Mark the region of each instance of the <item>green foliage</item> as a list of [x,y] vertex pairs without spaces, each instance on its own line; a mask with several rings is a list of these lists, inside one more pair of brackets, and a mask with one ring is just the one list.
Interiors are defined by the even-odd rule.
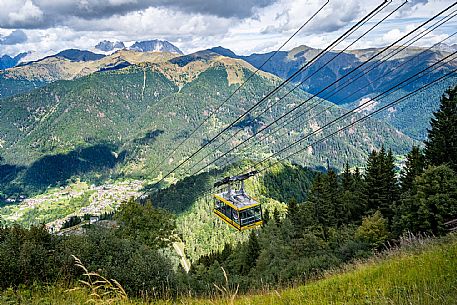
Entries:
[[283,202],[288,202],[293,199],[299,202],[303,202],[306,200],[307,194],[315,174],[314,172],[299,165],[285,164],[280,164],[273,166],[262,178],[261,184],[265,187],[261,195]]
[[256,261],[260,253],[260,247],[258,239],[255,231],[251,231],[251,232],[248,239],[245,251],[242,264],[241,273],[242,274],[246,275],[255,267]]
[[[120,234],[116,231],[93,227],[81,235],[59,236],[50,234],[44,226],[38,227],[33,226],[29,229],[15,226],[11,227],[0,227],[0,288],[17,287],[21,285],[30,286],[35,283],[40,283],[54,285],[57,281],[68,283],[79,278],[81,271],[73,266],[75,262],[71,255],[77,256],[91,270],[95,270],[101,275],[108,278],[116,278],[131,295],[148,295],[155,297],[171,294],[176,288],[177,280],[171,263],[159,247],[164,244],[163,240],[170,240],[170,236],[160,236],[160,242],[155,241],[152,247],[143,243],[141,238],[148,235],[136,229],[137,238],[127,237],[119,237],[124,231]],[[162,214],[158,221],[158,225],[169,226],[166,214]],[[145,212],[151,215],[150,209],[144,208]],[[161,234],[169,234],[169,231],[161,230]],[[142,230],[148,230],[152,227],[145,226]]]
[[378,209],[389,222],[392,218],[393,214],[392,208],[395,201],[398,200],[399,194],[399,190],[395,172],[394,159],[391,150],[386,154],[384,147],[378,152],[372,151],[367,162],[365,178],[365,196],[367,199],[367,204],[368,214],[374,213]]
[[401,188],[402,192],[405,192],[411,190],[415,178],[423,172],[425,168],[425,158],[423,153],[419,147],[413,146],[412,150],[407,154],[406,159],[405,166],[401,172],[400,181]]
[[359,226],[356,232],[356,237],[364,242],[368,243],[372,248],[378,248],[387,240],[389,236],[388,225],[387,220],[383,218],[382,214],[378,210],[371,216],[364,217],[361,226]]
[[54,262],[53,258],[49,258],[49,253],[55,249],[56,245],[56,239],[47,232],[44,226],[36,227],[34,226],[29,229],[25,229],[19,226],[11,227],[0,227],[0,288],[4,289],[12,286],[16,286],[23,284],[30,285],[37,281],[51,281],[57,278],[57,268]]
[[434,116],[431,120],[431,128],[428,132],[428,138],[425,142],[425,156],[429,165],[437,165],[446,164],[455,171],[457,171],[457,86],[452,89],[447,90],[441,99],[439,110],[434,112]]
[[414,233],[421,232],[431,233],[437,235],[445,234],[446,230],[444,223],[457,217],[457,178],[454,171],[445,165],[435,167],[430,167],[421,175],[416,178],[413,184],[412,191],[405,193],[396,208],[395,225],[396,223],[396,233],[399,234],[405,231],[409,231]]
[[167,211],[162,209],[154,208],[150,201],[143,204],[139,204],[132,199],[128,203],[122,204],[116,214],[115,218],[119,225],[117,232],[121,238],[132,238],[139,243],[144,244],[154,249],[163,248],[169,246],[173,239],[171,238],[176,228],[175,218],[174,215]]

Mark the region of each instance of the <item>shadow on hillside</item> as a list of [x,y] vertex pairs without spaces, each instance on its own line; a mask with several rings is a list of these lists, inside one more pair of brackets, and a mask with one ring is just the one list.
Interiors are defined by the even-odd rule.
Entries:
[[166,131],[159,129],[154,129],[156,130],[147,131],[143,137],[134,139],[133,142],[135,144],[143,145],[147,145],[152,143],[156,141],[157,137],[164,133]]
[[84,175],[94,172],[98,172],[113,168],[124,159],[126,153],[122,153],[118,156],[114,153],[115,147],[103,144],[98,144],[93,146],[82,148],[78,148],[68,153],[45,156],[34,162],[26,171],[23,180],[24,184],[32,186],[37,189],[42,189],[51,186],[64,184],[70,178],[77,175]]
[[211,190],[217,176],[221,172],[212,171],[200,174],[196,176],[187,177],[168,187],[168,188],[159,190],[151,193],[147,198],[152,200],[153,205],[157,207],[164,208],[177,214],[179,214],[188,211],[197,200],[203,196],[205,192]]
[[0,207],[1,205],[2,196],[6,198],[14,195],[18,195],[23,193],[23,189],[19,186],[13,183],[17,177],[19,177],[22,172],[27,168],[23,166],[21,166],[8,164],[0,165]]
[[16,165],[4,164],[0,166],[0,185],[9,183],[13,181],[19,174],[19,173],[25,169],[25,167]]

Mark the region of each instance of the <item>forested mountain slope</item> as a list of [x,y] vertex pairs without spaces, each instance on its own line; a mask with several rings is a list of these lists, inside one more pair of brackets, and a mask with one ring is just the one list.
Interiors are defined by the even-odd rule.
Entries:
[[[307,68],[297,77],[292,80],[296,83],[304,82],[300,87],[307,92],[315,94],[334,103],[348,107],[366,99],[371,98],[424,69],[453,53],[434,48],[409,47],[405,49],[399,46],[398,49],[389,49],[365,65],[360,69],[367,70],[367,74],[354,73],[331,88],[319,94],[325,87],[364,63],[383,49],[377,48],[354,50],[349,50],[340,54],[336,51],[327,52]],[[382,113],[379,117],[415,139],[424,140],[431,113],[438,108],[439,98],[447,88],[457,83],[457,78],[455,77],[436,85],[419,96],[413,97],[396,109],[395,113],[389,112]],[[318,55],[321,50],[316,49],[305,46],[301,46],[288,51],[279,52],[263,66],[261,65],[274,53],[252,54],[248,56],[239,56],[227,49],[220,47],[210,49],[214,52],[235,58],[240,58],[265,71],[278,76],[284,79],[289,77],[301,67]],[[441,68],[405,87],[405,92],[410,92],[422,86],[432,80],[451,71],[457,67],[457,62],[455,57]],[[378,103],[381,107],[388,100]],[[333,88],[342,89],[333,93]],[[348,85],[349,80],[355,80]]]
[[[0,118],[0,153],[4,158],[6,164],[27,167],[25,177],[29,177],[30,182],[39,181],[41,185],[61,183],[75,175],[101,169],[117,169],[112,173],[132,176],[155,176],[160,173],[151,171],[162,159],[224,100],[254,70],[252,66],[241,60],[224,57],[214,53],[204,53],[161,62],[135,65],[122,69],[97,73],[69,81],[58,81],[31,92],[0,100],[1,111]],[[292,160],[305,166],[317,166],[325,164],[328,159],[332,166],[340,167],[347,159],[355,164],[361,163],[370,151],[383,145],[391,147],[395,153],[404,153],[413,143],[411,139],[389,126],[376,120],[369,120],[301,154],[296,155]],[[262,72],[251,79],[244,89],[227,102],[217,115],[213,117],[159,169],[163,171],[176,166],[181,159],[196,149],[278,84],[281,80],[270,74]],[[325,100],[304,116],[295,120],[293,124],[282,128],[257,146],[253,146],[229,160],[223,160],[217,165],[224,165],[239,158],[255,159],[276,150],[313,131],[345,111],[338,107],[327,109],[331,104]],[[266,110],[257,120],[248,117],[231,129],[231,134],[240,131],[238,137],[229,141],[216,152],[225,151],[309,96],[301,91],[296,91],[275,106],[263,105],[252,117]],[[68,160],[78,160],[79,166],[68,169],[66,165],[71,164]],[[341,127],[350,122],[349,118],[337,126]]]

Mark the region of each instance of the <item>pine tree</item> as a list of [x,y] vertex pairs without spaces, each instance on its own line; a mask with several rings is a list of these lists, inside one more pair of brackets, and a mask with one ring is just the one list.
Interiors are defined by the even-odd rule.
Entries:
[[311,219],[312,219],[314,224],[323,224],[323,215],[322,210],[324,199],[324,191],[325,193],[324,184],[324,175],[320,172],[316,177],[310,190],[308,198],[307,204],[312,215]]
[[357,166],[352,177],[352,193],[354,198],[353,201],[353,205],[352,220],[356,222],[361,221],[365,211],[366,211],[367,202],[367,198],[365,192],[365,182],[359,168]]
[[436,234],[445,234],[444,222],[457,218],[457,177],[453,171],[445,165],[436,167],[431,166],[415,179],[413,183],[412,190],[405,195],[399,203],[396,209],[394,228],[397,235],[405,231],[418,232],[426,232]]
[[264,225],[268,224],[268,223],[270,220],[270,213],[268,209],[265,209],[263,212],[262,219],[263,217],[263,223]]
[[338,184],[338,178],[335,172],[331,169],[325,174],[318,174],[310,191],[307,206],[308,204],[308,209],[314,217],[314,224],[320,225],[322,227],[325,238],[327,238],[328,229],[331,227],[337,227],[342,223],[341,218],[342,211],[339,202],[340,197],[339,192],[340,188]]
[[344,171],[342,174],[342,190],[345,191],[352,191],[352,187],[353,179],[352,174],[350,171],[348,162],[346,162],[345,166]]
[[273,219],[276,224],[276,225],[280,225],[281,221],[280,214],[279,215],[279,210],[276,208],[275,207],[273,214]]
[[415,177],[419,176],[423,172],[425,168],[425,161],[424,154],[418,146],[413,146],[412,150],[408,153],[406,159],[405,166],[402,171],[400,178],[400,183],[402,192],[406,192],[411,190]]
[[385,218],[391,221],[393,214],[393,205],[399,198],[399,191],[395,171],[394,158],[392,153],[390,150],[387,154],[383,146],[379,152],[373,151],[370,155],[367,162],[367,167],[365,181],[365,195],[367,199],[367,207],[368,209],[367,214],[371,214],[378,210],[380,211]]
[[385,155],[384,162],[383,170],[384,174],[384,179],[386,196],[386,200],[380,208],[381,213],[389,220],[389,224],[392,219],[393,215],[393,210],[395,202],[399,200],[400,196],[398,182],[396,177],[394,159],[392,151],[389,148],[389,152]]
[[293,226],[295,231],[299,231],[301,227],[301,223],[299,207],[297,201],[292,197],[290,201],[288,203],[288,208],[286,217],[290,220]]
[[374,150],[370,153],[367,162],[365,176],[365,194],[367,198],[367,214],[371,214],[375,212],[381,204],[382,196],[382,187],[380,183],[380,176],[381,166],[379,161],[378,152]]
[[354,178],[349,168],[349,163],[346,162],[344,169],[344,171],[341,175],[341,184],[340,197],[338,201],[340,208],[341,215],[339,217],[341,223],[348,223],[356,220],[357,208],[358,200],[357,195],[355,191],[356,186],[354,183]]
[[247,274],[249,273],[251,269],[255,267],[257,258],[259,257],[260,251],[260,245],[256,234],[255,231],[251,231],[249,237],[249,239],[246,246],[246,251],[243,259],[242,272],[243,274]]
[[341,225],[342,221],[341,217],[342,215],[342,211],[341,206],[339,200],[340,196],[339,192],[340,190],[338,182],[338,178],[334,170],[330,169],[326,175],[325,178],[324,188],[325,186],[324,195],[325,193],[323,211],[324,215],[324,225],[328,227],[337,226]]
[[431,129],[428,130],[428,138],[425,142],[425,157],[428,164],[438,166],[436,165],[446,164],[457,173],[457,86],[452,89],[447,90],[441,99],[439,110],[434,112],[434,116],[431,120]]

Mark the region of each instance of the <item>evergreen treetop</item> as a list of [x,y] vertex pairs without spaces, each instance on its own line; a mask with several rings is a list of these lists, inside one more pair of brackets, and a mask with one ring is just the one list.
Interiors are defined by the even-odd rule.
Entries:
[[425,156],[428,164],[437,166],[439,165],[446,164],[455,171],[457,171],[457,86],[452,89],[448,89],[442,97],[439,109],[433,114],[434,116],[431,120],[431,127],[428,131],[428,138],[425,142]]

